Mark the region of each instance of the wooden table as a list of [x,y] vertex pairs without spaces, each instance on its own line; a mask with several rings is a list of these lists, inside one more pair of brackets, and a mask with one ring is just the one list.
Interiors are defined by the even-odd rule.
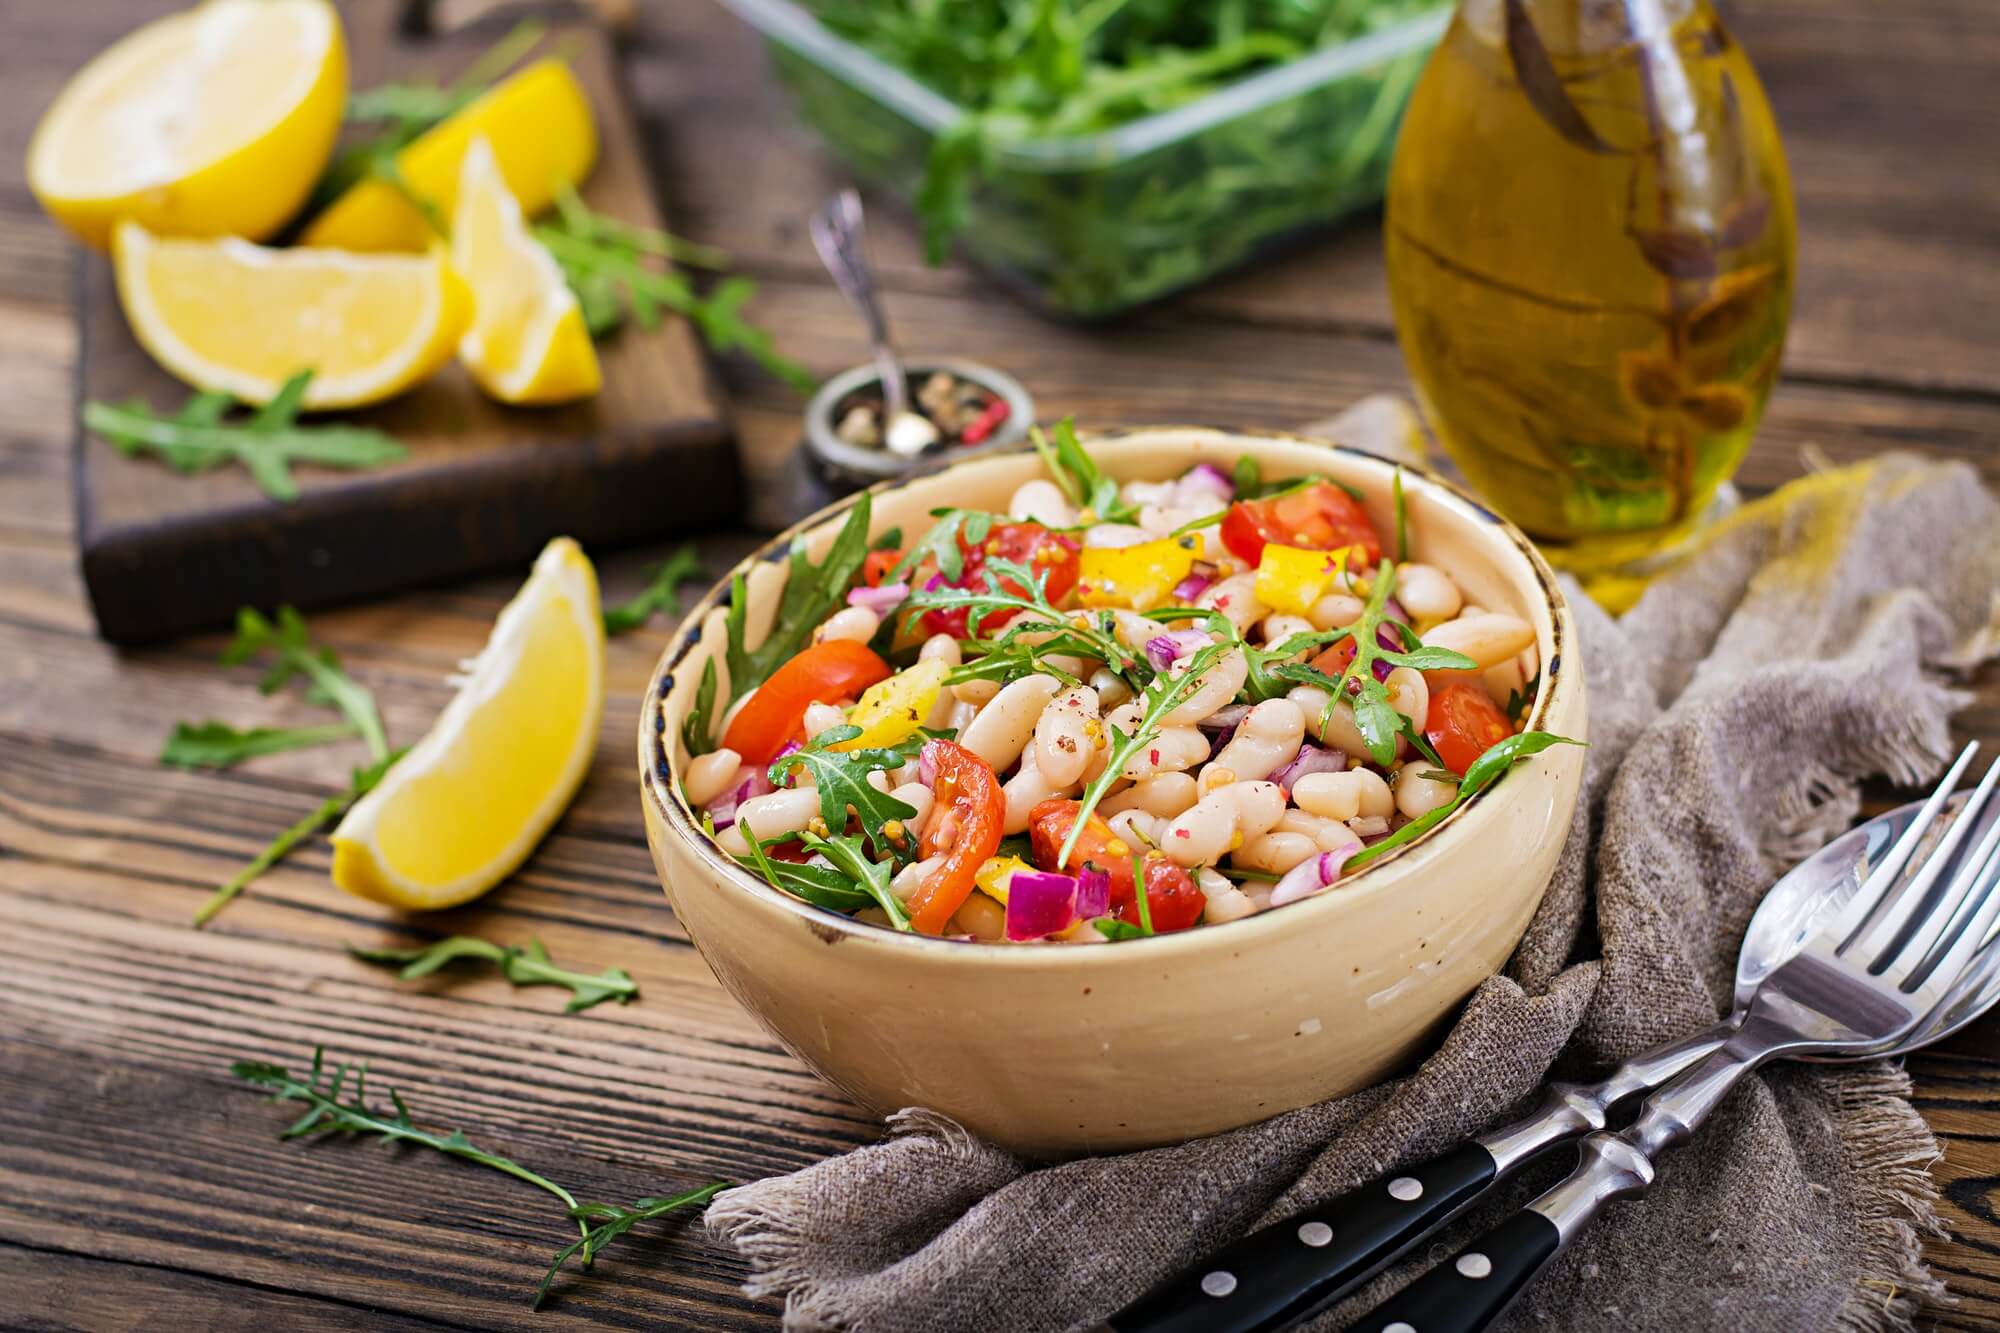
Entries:
[[[369,1062],[429,1123],[456,1127],[597,1199],[621,1200],[792,1169],[872,1137],[877,1124],[786,1056],[714,983],[664,905],[644,844],[631,774],[638,699],[666,626],[614,640],[599,760],[574,807],[527,867],[481,904],[422,925],[515,940],[538,934],[560,960],[627,967],[644,986],[641,1002],[568,1019],[553,994],[475,977],[396,985],[341,949],[420,938],[329,886],[323,841],[290,858],[204,933],[186,923],[211,886],[341,781],[359,749],[298,752],[224,774],[171,772],[152,761],[172,720],[216,716],[244,725],[299,717],[298,703],[258,696],[251,671],[218,669],[213,637],[126,656],[95,639],[80,588],[72,537],[70,252],[30,199],[18,169],[34,118],[64,76],[112,35],[176,0],[10,5],[0,61],[0,702],[0,1278],[8,1325],[41,1327],[359,1327],[770,1326],[776,1307],[741,1295],[742,1266],[682,1227],[645,1229],[533,1318],[525,1301],[564,1229],[540,1192],[430,1153],[277,1142],[283,1116],[227,1076],[232,1059],[302,1063],[315,1043]],[[1742,0],[1730,18],[1767,79],[1792,153],[1802,226],[1801,283],[1785,378],[1741,480],[1764,489],[1799,473],[1803,445],[1845,461],[1894,446],[1968,460],[2000,482],[2000,178],[1989,155],[2000,102],[1991,0],[1932,0],[1918,17],[1866,0]],[[900,224],[876,229],[893,321],[908,344],[974,354],[1020,375],[1048,415],[1291,426],[1405,381],[1387,316],[1376,227],[1364,219],[1307,252],[1096,332],[1047,325],[962,268],[926,270]],[[630,66],[672,213],[693,237],[729,246],[763,285],[752,313],[817,372],[857,363],[864,347],[804,239],[804,215],[834,179],[782,111],[752,39],[708,0],[650,0]],[[1930,1316],[1941,1328],[1991,1325],[2000,1310],[2000,1019],[1909,1062],[1946,1155],[1934,1170],[1947,1227],[1928,1254],[1961,1303]],[[444,677],[481,644],[512,575],[317,617],[315,627],[381,700],[392,737],[415,739],[450,695]],[[797,400],[744,364],[727,363],[739,434],[761,480],[795,437]],[[2000,673],[1986,672],[1960,729],[2000,741]],[[658,548],[605,559],[610,594],[633,591]],[[715,568],[749,545],[748,534],[702,541]]]

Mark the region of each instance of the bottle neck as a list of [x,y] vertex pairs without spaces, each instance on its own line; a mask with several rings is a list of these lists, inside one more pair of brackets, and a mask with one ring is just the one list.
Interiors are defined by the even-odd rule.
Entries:
[[1485,42],[1504,49],[1508,9],[1515,8],[1531,22],[1543,47],[1555,58],[1587,57],[1666,33],[1700,7],[1705,0],[1459,0],[1459,19]]

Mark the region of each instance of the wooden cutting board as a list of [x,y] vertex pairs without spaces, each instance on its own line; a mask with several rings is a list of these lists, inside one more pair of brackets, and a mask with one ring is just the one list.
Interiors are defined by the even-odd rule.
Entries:
[[[568,533],[590,548],[670,537],[730,525],[740,515],[743,487],[718,388],[693,329],[674,319],[656,333],[629,327],[600,345],[604,390],[588,402],[554,409],[507,408],[485,399],[457,366],[390,404],[341,416],[385,430],[409,448],[401,462],[363,473],[297,468],[301,497],[288,505],[272,501],[237,467],[186,477],[151,459],[131,459],[78,428],[75,467],[82,569],[100,631],[109,641],[129,643],[221,625],[242,605],[312,607],[361,599],[488,569],[526,566],[549,537]],[[543,44],[567,54],[598,116],[602,154],[582,193],[598,211],[643,226],[663,225],[611,40],[601,26],[572,16],[552,25]],[[142,399],[163,410],[183,402],[190,390],[157,367],[133,338],[120,312],[107,260],[93,253],[79,258],[79,401]],[[504,13],[434,41],[409,35],[399,5],[383,0],[343,5],[355,88],[419,74],[450,78],[512,25]]]

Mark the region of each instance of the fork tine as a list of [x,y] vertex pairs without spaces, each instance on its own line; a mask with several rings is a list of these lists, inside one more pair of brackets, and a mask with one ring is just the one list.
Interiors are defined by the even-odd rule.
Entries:
[[[1911,858],[1930,829],[1979,745],[1973,741],[1961,751],[1901,837],[1894,843],[1855,896],[1849,914],[1859,914],[1859,920],[1834,953],[1844,955],[1860,942],[1865,955],[1883,955],[1868,970],[1879,973],[1882,958],[1893,957],[1892,945],[1901,945],[1905,925],[1916,919],[1915,912],[1927,908],[1923,900],[1936,876],[1921,872],[1907,883],[1901,878]],[[1938,864],[1934,856],[1926,861],[1926,869]],[[1946,833],[1948,839],[1962,824],[1962,820]]]
[[1953,821],[1914,877],[1905,893],[1916,901],[1899,936],[1870,970],[1881,972],[1896,958],[1902,958],[1906,967],[1932,952],[1950,929],[1962,903],[1976,886],[1976,876],[1969,873],[1983,861],[1983,853],[1956,859],[1959,848],[1975,835],[1989,804],[1996,782],[2000,782],[2000,761],[1989,768],[1963,802]]
[[[1974,951],[1987,945],[1987,936],[2000,912],[2000,838],[2000,817],[1995,817],[1973,851],[1964,858],[1950,891],[1961,902],[1951,918],[1946,920],[1935,940],[1901,985],[1907,991],[1934,981],[1933,987],[1954,985],[1956,977],[1965,969]],[[1984,811],[1974,811],[1969,800],[1960,821],[1971,822]],[[1981,790],[1990,790],[2000,763],[1996,763]]]

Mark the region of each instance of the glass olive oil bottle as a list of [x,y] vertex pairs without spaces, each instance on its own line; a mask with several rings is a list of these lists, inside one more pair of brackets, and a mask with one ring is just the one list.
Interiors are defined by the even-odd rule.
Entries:
[[1741,461],[1777,374],[1791,300],[1795,244],[1793,201],[1777,128],[1749,60],[1705,0],[1462,0],[1406,111],[1389,185],[1385,224],[1390,286],[1402,349],[1430,424],[1455,462],[1489,501],[1575,567],[1601,569],[1638,560],[1686,531]]

